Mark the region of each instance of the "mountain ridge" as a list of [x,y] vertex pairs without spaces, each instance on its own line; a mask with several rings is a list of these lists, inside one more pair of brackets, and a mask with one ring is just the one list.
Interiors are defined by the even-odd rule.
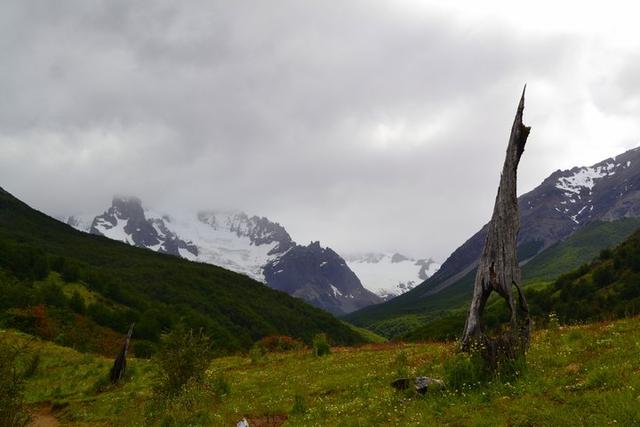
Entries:
[[[521,224],[518,240],[518,257],[524,265],[556,243],[564,240],[588,224],[596,220],[611,221],[628,217],[633,218],[640,216],[640,147],[600,161],[591,166],[574,167],[566,170],[557,170],[543,180],[541,184],[518,198],[520,208]],[[368,326],[367,319],[375,318],[379,321],[417,312],[425,299],[438,299],[445,289],[467,285],[473,282],[472,274],[476,267],[486,236],[487,224],[454,251],[434,275],[407,293],[377,306],[365,308],[349,315],[348,319],[362,326]]]
[[[0,284],[11,289],[15,308],[24,311],[33,309],[33,304],[48,304],[46,299],[40,302],[42,286],[52,289],[58,301],[51,311],[61,313],[65,322],[72,322],[70,336],[82,332],[76,328],[79,317],[62,310],[68,310],[66,299],[55,282],[39,284],[34,280],[49,280],[54,271],[69,285],[81,288],[86,295],[100,295],[100,301],[87,300],[86,313],[99,325],[124,334],[131,322],[135,322],[138,338],[146,331],[147,339],[156,339],[163,330],[179,322],[195,329],[203,328],[212,336],[218,348],[228,351],[247,349],[257,340],[268,335],[280,334],[301,338],[310,343],[314,333],[326,332],[337,343],[348,344],[362,342],[361,337],[350,328],[327,312],[311,306],[282,292],[271,289],[248,277],[219,267],[150,251],[104,237],[81,232],[32,208],[0,187],[0,272],[16,277],[11,281],[0,280]],[[2,303],[6,304],[10,295],[5,293]],[[10,316],[21,315],[19,310]]]
[[362,286],[361,282],[339,255],[329,248],[323,248],[317,241],[305,246],[296,244],[283,226],[264,217],[250,216],[240,211],[224,211],[208,210],[180,216],[144,209],[140,198],[118,196],[113,198],[112,205],[103,214],[95,216],[89,228],[87,219],[81,220],[73,216],[67,218],[67,223],[83,231],[121,241],[139,247],[188,259],[220,266],[247,275],[272,287],[281,290],[337,315],[345,314],[368,305],[380,303],[382,299]]

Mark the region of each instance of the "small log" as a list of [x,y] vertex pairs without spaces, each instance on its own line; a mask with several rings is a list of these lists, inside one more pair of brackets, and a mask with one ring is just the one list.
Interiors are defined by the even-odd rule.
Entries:
[[117,384],[122,378],[125,372],[126,368],[126,358],[135,323],[133,323],[130,327],[122,348],[118,355],[117,355],[112,368],[110,372],[110,380],[113,385]]
[[[516,188],[517,176],[517,168],[531,128],[523,125],[522,120],[526,85],[520,100],[512,127],[499,187],[484,249],[480,259],[475,279],[473,296],[462,339],[462,350],[470,351],[474,345],[479,347],[485,359],[493,368],[504,357],[512,359],[525,352],[529,342],[531,330],[531,321],[526,301],[520,287],[521,274],[516,253],[517,239],[520,223]],[[482,315],[487,301],[493,290],[506,300],[510,313],[509,326],[505,332],[495,337],[486,337],[482,321]],[[518,299],[517,305],[512,288],[516,288]]]

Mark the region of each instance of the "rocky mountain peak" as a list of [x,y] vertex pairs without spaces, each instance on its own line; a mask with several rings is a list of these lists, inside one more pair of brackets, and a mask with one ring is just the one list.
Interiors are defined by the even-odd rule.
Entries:
[[112,200],[112,206],[113,212],[122,218],[127,218],[140,220],[144,218],[144,211],[141,200],[137,197],[121,196],[115,196]]
[[294,244],[289,234],[279,223],[271,221],[265,217],[250,216],[243,212],[203,211],[198,213],[198,219],[203,222],[220,231],[228,231],[233,233],[240,237],[246,237],[250,239],[251,243],[258,246],[262,245],[277,244],[273,253],[284,252]]
[[114,197],[111,207],[102,214],[89,219],[91,227],[85,227],[86,220],[82,217],[69,217],[67,223],[79,229],[145,248],[215,265],[247,275],[277,289],[283,290],[312,304],[337,314],[344,314],[371,304],[382,302],[380,298],[365,289],[343,259],[331,248],[323,248],[318,240],[307,246],[297,245],[283,226],[264,217],[248,215],[240,211],[223,211],[213,210],[201,211],[194,215],[168,215],[145,210],[140,199],[133,197]]
[[[640,155],[640,148],[636,148],[614,157],[603,160],[591,166],[574,167],[567,170],[558,170],[545,179],[538,187],[519,197],[521,224],[518,239],[518,256],[522,262],[527,262],[545,249],[557,242],[565,239],[592,221],[599,220],[609,221],[629,217],[640,217]],[[486,226],[451,254],[438,273],[426,282],[424,296],[436,293],[454,283],[474,268],[480,255],[486,233]]]

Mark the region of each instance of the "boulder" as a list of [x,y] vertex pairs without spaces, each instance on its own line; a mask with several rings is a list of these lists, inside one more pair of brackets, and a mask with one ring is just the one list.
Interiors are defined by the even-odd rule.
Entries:
[[423,376],[415,378],[415,388],[416,392],[420,394],[424,394],[428,391],[435,391],[440,390],[444,388],[444,383],[442,380],[430,378],[430,377]]

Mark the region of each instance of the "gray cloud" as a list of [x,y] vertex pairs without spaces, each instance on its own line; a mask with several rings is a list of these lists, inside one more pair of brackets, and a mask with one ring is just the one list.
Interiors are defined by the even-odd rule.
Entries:
[[608,48],[594,50],[582,34],[517,32],[515,25],[500,21],[461,21],[453,14],[438,9],[416,14],[391,2],[179,2],[80,1],[5,1],[0,8],[0,43],[3,53],[0,76],[0,185],[38,208],[55,215],[103,210],[113,193],[138,194],[148,205],[193,208],[238,208],[282,222],[299,242],[319,239],[341,251],[396,250],[442,259],[488,219],[510,124],[523,82],[530,83],[526,121],[534,128],[521,173],[521,190],[529,190],[554,169],[595,161],[636,144],[638,127],[629,115],[606,111],[605,105],[616,105],[619,101],[599,95],[597,80],[624,88],[633,82],[637,57],[622,57],[619,77],[609,77],[587,66]]

